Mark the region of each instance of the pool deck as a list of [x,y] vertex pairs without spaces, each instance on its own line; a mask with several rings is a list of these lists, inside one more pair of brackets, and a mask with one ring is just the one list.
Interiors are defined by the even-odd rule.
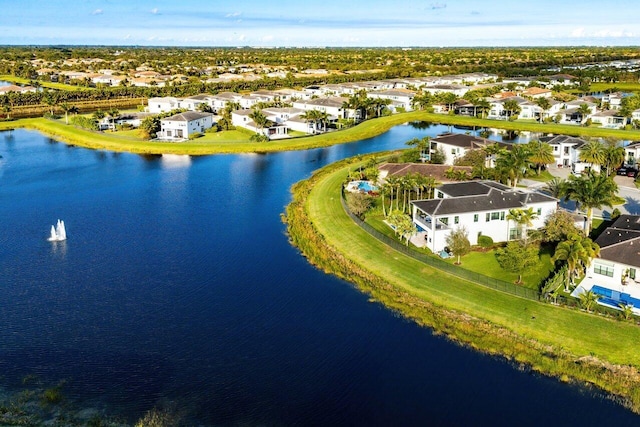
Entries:
[[[620,283],[614,284],[597,277],[586,277],[580,284],[571,294],[573,296],[578,298],[582,293],[590,290],[596,285],[622,293],[628,293],[632,298],[640,299],[640,282],[630,281],[627,285],[623,285]],[[640,315],[640,307],[634,307],[633,310],[634,314]],[[613,307],[610,304],[601,304],[609,307]],[[613,308],[619,309],[619,307],[615,307]]]

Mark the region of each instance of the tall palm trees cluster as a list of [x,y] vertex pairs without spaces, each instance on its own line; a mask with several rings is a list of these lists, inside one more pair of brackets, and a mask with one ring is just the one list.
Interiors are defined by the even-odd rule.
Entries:
[[350,96],[343,102],[342,107],[344,109],[356,111],[356,116],[353,120],[365,120],[369,118],[382,116],[385,109],[391,102],[389,99],[374,98],[368,97],[366,90],[363,89]]
[[440,184],[434,177],[413,173],[402,176],[388,176],[385,181],[379,188],[379,192],[381,196],[381,203],[385,217],[395,211],[399,211],[403,213],[408,213],[409,203],[412,200],[428,199],[433,197],[434,189]]

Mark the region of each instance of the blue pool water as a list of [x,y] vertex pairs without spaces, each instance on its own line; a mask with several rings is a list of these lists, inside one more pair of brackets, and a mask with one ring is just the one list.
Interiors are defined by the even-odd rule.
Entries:
[[377,191],[377,187],[372,185],[371,184],[369,181],[360,181],[358,185],[358,189],[366,192],[373,191]]
[[620,303],[636,307],[640,307],[640,299],[634,298],[628,293],[621,292],[607,288],[598,285],[594,285],[591,290],[598,295],[602,296],[600,302],[608,304],[617,308]]

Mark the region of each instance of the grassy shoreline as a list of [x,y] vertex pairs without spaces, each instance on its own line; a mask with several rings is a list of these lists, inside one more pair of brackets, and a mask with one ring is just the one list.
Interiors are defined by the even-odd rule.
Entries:
[[293,200],[287,208],[285,219],[291,241],[309,261],[326,272],[356,284],[358,288],[391,309],[460,343],[489,354],[498,355],[526,368],[567,381],[593,385],[610,394],[635,413],[640,413],[640,356],[631,347],[640,337],[640,328],[634,325],[543,303],[523,299],[486,288],[446,274],[399,253],[374,239],[352,221],[343,210],[340,201],[340,187],[349,169],[350,161],[345,160],[317,171],[310,179],[300,182],[293,187]]
[[119,152],[128,152],[142,154],[174,154],[197,155],[244,153],[262,153],[319,148],[336,144],[352,142],[377,136],[395,126],[413,121],[424,121],[449,125],[487,127],[511,130],[561,134],[586,137],[600,137],[630,140],[640,140],[640,130],[620,130],[564,125],[500,121],[414,111],[370,120],[348,129],[325,134],[259,143],[250,141],[250,133],[241,141],[237,136],[226,138],[224,134],[207,134],[202,138],[184,142],[153,142],[131,137],[125,137],[80,129],[63,122],[41,118],[20,119],[0,122],[0,130],[19,128],[33,129],[66,143],[92,149],[100,149]]

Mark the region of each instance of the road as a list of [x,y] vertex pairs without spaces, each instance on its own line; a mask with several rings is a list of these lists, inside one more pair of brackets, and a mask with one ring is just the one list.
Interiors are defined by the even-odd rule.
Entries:
[[[622,176],[615,176],[614,180],[618,185],[618,195],[626,200],[625,205],[617,205],[613,207],[618,209],[623,214],[627,214],[640,215],[640,190],[635,187],[633,178]],[[571,168],[558,168],[553,166],[548,169],[551,174],[562,179],[567,179],[571,172]],[[608,218],[613,210],[607,206],[602,209],[594,209],[593,213],[594,217],[601,217]],[[522,182],[532,188],[544,186],[544,183],[526,180]],[[570,210],[575,210],[575,203],[571,202],[561,202],[561,206]]]

